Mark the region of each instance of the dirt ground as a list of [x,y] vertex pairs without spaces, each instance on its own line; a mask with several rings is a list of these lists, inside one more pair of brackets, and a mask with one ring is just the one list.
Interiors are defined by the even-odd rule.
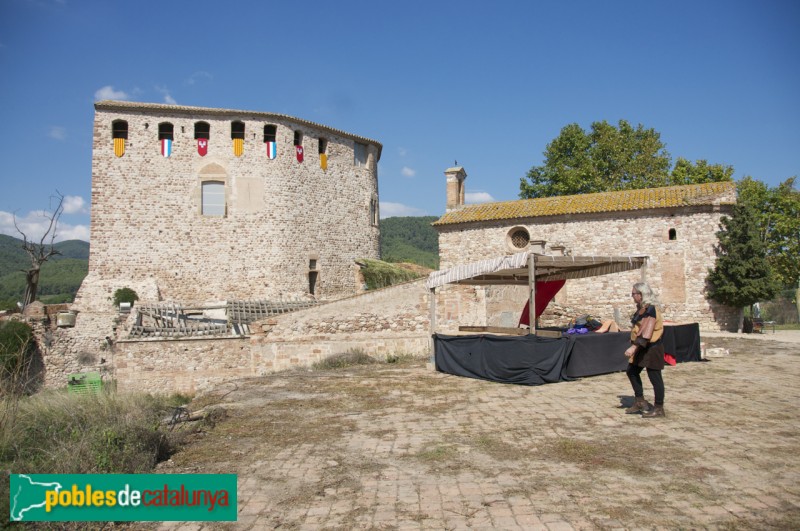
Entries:
[[[194,401],[191,408],[214,407],[224,410],[224,418],[193,437],[191,443],[158,468],[163,473],[238,473],[238,522],[142,524],[143,528],[178,529],[609,529],[704,528],[723,529],[800,529],[800,344],[760,338],[704,337],[705,346],[729,349],[729,356],[665,369],[666,419],[645,419],[622,411],[633,399],[626,375],[618,373],[535,387],[508,385],[452,376],[428,370],[421,359],[317,371],[294,371],[229,383]],[[645,391],[652,401],[652,389],[645,378]]]

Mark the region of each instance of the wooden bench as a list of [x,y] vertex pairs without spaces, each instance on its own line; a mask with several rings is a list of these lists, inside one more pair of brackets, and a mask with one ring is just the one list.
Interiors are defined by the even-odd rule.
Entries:
[[772,333],[775,334],[775,325],[776,325],[775,321],[765,321],[761,318],[753,318],[752,321],[753,326],[752,333],[764,333],[764,326],[772,326]]

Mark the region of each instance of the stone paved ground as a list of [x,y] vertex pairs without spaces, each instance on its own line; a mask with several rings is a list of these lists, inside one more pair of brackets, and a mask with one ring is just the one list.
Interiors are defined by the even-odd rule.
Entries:
[[238,523],[232,524],[163,523],[161,529],[548,529],[800,529],[800,343],[725,337],[703,337],[707,346],[728,348],[731,355],[706,362],[682,364],[665,370],[667,418],[650,420],[624,414],[619,405],[633,400],[629,385],[622,373],[536,387],[505,385],[430,372],[422,362],[374,365],[317,372],[295,372],[223,386],[206,402],[220,402],[229,415],[159,469],[163,472],[238,473]]

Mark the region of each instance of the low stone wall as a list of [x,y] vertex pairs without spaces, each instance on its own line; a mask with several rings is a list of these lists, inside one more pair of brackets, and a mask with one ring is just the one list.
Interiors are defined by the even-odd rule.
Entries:
[[252,335],[248,337],[222,338],[118,340],[109,351],[113,356],[114,377],[119,389],[134,389],[152,392],[173,392],[196,393],[237,378],[261,376],[278,371],[309,366],[329,356],[359,350],[379,358],[395,355],[426,355],[430,352],[429,297],[423,281],[416,281],[278,316],[251,324]]
[[194,393],[207,390],[224,381],[256,375],[255,365],[247,337],[232,338],[214,338],[165,340],[120,341],[110,350],[114,369],[113,375],[119,390],[133,390],[154,393]]
[[[260,376],[282,370],[309,366],[329,356],[359,350],[379,358],[395,355],[424,356],[430,354],[430,292],[424,287],[424,280],[417,280],[282,315],[251,324],[251,336],[127,340],[128,316],[104,309],[77,312],[75,327],[59,329],[45,311],[34,323],[42,349],[44,365],[43,386],[51,388],[65,387],[68,374],[98,371],[107,380],[115,380],[119,390],[132,390],[156,393],[199,393],[226,381],[244,377]],[[454,286],[437,291],[437,332],[456,333],[460,324],[486,324],[485,296],[482,289]]]

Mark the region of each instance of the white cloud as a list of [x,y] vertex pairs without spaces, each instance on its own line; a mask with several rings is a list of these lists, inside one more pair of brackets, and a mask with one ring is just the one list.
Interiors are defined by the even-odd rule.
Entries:
[[176,100],[172,97],[168,88],[161,86],[155,86],[155,90],[159,92],[163,95],[164,99],[164,103],[168,104],[173,105],[177,104]]
[[66,139],[66,129],[61,126],[50,126],[48,132],[49,137],[60,141]]
[[380,201],[380,217],[383,218],[403,216],[419,216],[426,215],[426,212],[420,209],[398,203]]
[[[38,242],[46,232],[50,224],[50,212],[40,211],[31,211],[24,217],[16,216],[16,225],[30,240]],[[62,217],[57,226],[55,242],[74,239],[89,241],[89,226],[80,224],[74,225],[64,222]],[[21,236],[14,224],[14,214],[7,212],[0,211],[0,233],[20,238]],[[49,242],[49,236],[46,241]]]
[[90,230],[88,225],[72,225],[60,223],[59,222],[58,233],[55,241],[75,240],[90,241]]
[[110,99],[113,100],[126,100],[129,98],[128,94],[123,91],[118,91],[114,90],[113,86],[108,85],[103,87],[96,91],[94,96],[97,101]]
[[193,85],[203,80],[210,80],[214,78],[209,72],[203,71],[199,71],[192,74],[185,82],[185,83],[189,85]]
[[483,203],[492,202],[496,201],[489,193],[485,192],[465,192],[465,203],[470,204]]
[[87,213],[86,204],[85,200],[79,196],[65,196],[63,202],[64,214]]
[[401,170],[401,174],[405,177],[414,177],[416,174],[416,170],[413,169],[406,166],[404,166]]

